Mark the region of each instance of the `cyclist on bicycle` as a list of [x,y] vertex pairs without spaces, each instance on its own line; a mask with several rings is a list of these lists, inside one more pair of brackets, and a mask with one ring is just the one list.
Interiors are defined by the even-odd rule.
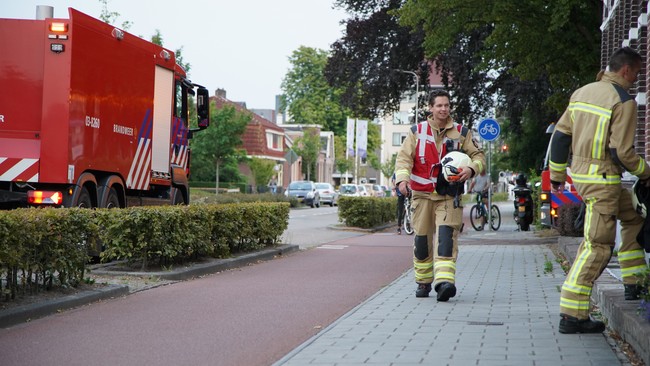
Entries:
[[[473,178],[470,184],[469,189],[470,192],[480,195],[482,201],[484,205],[484,207],[488,207],[488,191],[490,187],[490,179],[485,170],[483,170],[480,174]],[[485,225],[487,219],[487,215],[483,215],[482,218],[483,221],[481,226]]]

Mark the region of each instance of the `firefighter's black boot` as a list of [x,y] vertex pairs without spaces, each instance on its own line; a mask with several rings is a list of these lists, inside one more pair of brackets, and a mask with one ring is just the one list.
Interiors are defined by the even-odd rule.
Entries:
[[454,297],[456,293],[456,288],[454,284],[447,282],[442,282],[438,284],[437,284],[435,288],[435,289],[437,293],[437,301],[441,302],[445,302],[449,300],[449,298]]
[[624,296],[625,300],[638,300],[640,297],[642,291],[642,287],[638,285],[626,285],[628,284],[624,285]]
[[564,334],[587,333],[602,333],[606,328],[603,322],[593,320],[589,318],[581,320],[577,319],[577,318],[561,314],[562,319],[561,319],[559,327],[559,332]]
[[429,297],[429,293],[430,293],[432,288],[431,285],[432,284],[418,284],[418,287],[416,291],[416,297]]

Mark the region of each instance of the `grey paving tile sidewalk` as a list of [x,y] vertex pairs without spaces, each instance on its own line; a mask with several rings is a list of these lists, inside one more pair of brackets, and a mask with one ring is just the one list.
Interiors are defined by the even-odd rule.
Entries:
[[[553,253],[544,245],[460,245],[457,280],[458,294],[447,303],[436,303],[435,296],[418,300],[414,295],[413,271],[409,271],[371,298],[357,307],[276,363],[283,366],[304,365],[333,365],[342,366],[365,365],[492,365],[496,366],[547,365],[551,366],[618,365],[622,364],[603,335],[563,335],[558,332],[559,287],[564,279],[564,274],[555,261]],[[547,261],[553,264],[553,272],[545,273],[544,268]]]

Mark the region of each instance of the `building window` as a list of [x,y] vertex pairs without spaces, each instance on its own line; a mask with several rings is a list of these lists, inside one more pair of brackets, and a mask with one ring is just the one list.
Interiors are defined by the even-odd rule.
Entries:
[[267,147],[267,148],[273,150],[278,151],[282,151],[283,149],[283,136],[274,133],[268,132],[266,133]]
[[403,142],[406,137],[406,133],[400,132],[394,132],[392,136],[392,146],[401,146]]
[[394,125],[398,125],[411,124],[409,117],[409,112],[407,111],[402,111],[398,112],[393,113],[393,123]]

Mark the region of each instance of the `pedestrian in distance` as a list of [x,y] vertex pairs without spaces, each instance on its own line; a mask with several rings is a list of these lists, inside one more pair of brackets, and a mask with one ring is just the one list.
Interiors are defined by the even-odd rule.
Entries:
[[634,138],[637,121],[637,102],[627,91],[636,81],[643,62],[639,53],[628,46],[615,51],[608,62],[608,71],[600,72],[596,81],[577,89],[570,98],[569,105],[557,124],[551,139],[549,166],[553,192],[560,192],[566,180],[569,159],[572,152],[570,169],[574,186],[583,199],[585,205],[584,228],[584,238],[580,245],[574,262],[566,277],[561,290],[559,332],[564,333],[599,333],[605,331],[604,323],[590,318],[590,296],[594,282],[600,275],[609,261],[615,244],[616,222],[620,219],[622,243],[618,255],[627,300],[639,299],[640,288],[636,284],[637,274],[646,268],[643,250],[636,240],[644,221],[633,209],[631,192],[621,185],[621,175],[625,169],[647,185],[650,175],[650,166],[634,150]]
[[[462,224],[462,207],[454,201],[463,193],[464,182],[483,171],[485,166],[485,156],[473,139],[471,130],[453,121],[451,117],[450,94],[443,90],[437,90],[430,93],[428,106],[431,113],[426,120],[413,125],[409,131],[397,156],[395,174],[399,191],[404,195],[411,191],[412,207],[414,211],[412,225],[415,232],[413,257],[417,297],[428,297],[433,287],[437,294],[437,301],[447,301],[456,295],[456,262],[458,254],[458,234]],[[451,184],[446,179],[442,167],[452,156],[464,155],[468,156],[467,161],[457,167],[456,184]]]
[[403,223],[405,211],[405,195],[402,194],[395,183],[395,173],[393,173],[391,180],[391,184],[392,182],[397,198],[397,212],[396,210],[397,218],[397,234],[401,236],[401,230]]

